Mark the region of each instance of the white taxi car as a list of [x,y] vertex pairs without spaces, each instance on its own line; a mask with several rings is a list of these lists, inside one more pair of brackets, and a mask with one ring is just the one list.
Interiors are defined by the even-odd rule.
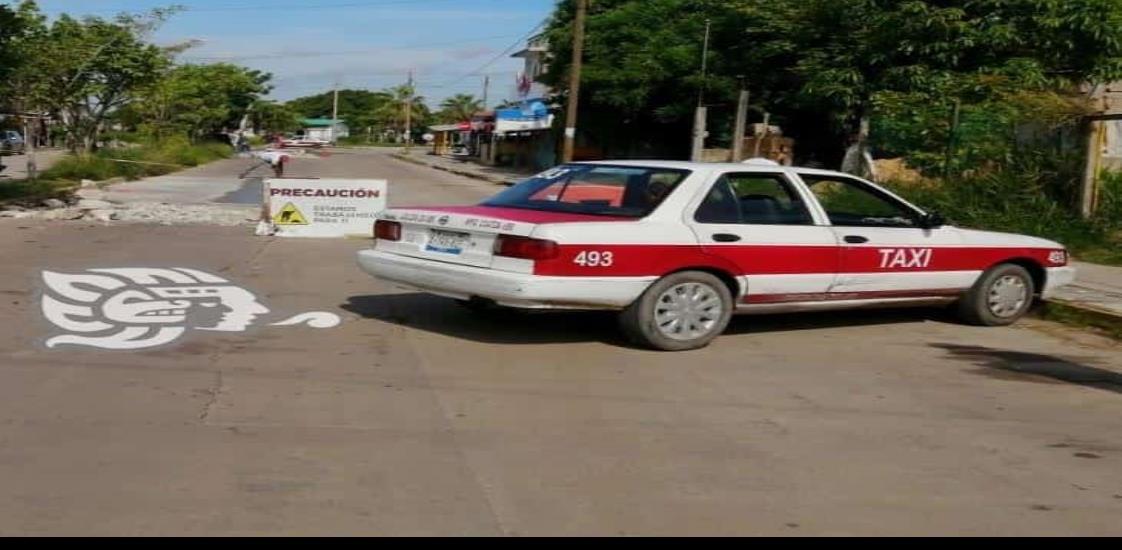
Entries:
[[375,246],[359,253],[358,262],[368,274],[411,288],[472,303],[492,303],[508,307],[619,310],[623,331],[637,343],[665,351],[705,347],[726,328],[732,314],[955,302],[964,321],[994,327],[1013,323],[1026,314],[1036,296],[1045,296],[1074,279],[1066,249],[1058,243],[1032,237],[963,229],[947,225],[938,214],[927,212],[872,183],[836,172],[775,166],[646,161],[570,163],[533,177],[476,206],[393,208],[380,215],[375,225]]

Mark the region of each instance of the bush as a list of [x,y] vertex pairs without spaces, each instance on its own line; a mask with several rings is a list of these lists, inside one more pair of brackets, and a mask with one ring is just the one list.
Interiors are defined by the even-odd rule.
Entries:
[[44,180],[40,179],[35,181],[24,181],[6,182],[0,185],[0,202],[12,201],[23,202],[37,202],[49,198],[65,198],[76,184],[70,182],[65,182]]
[[1073,159],[1063,159],[1058,162],[1039,157],[1020,161],[1013,166],[993,173],[951,180],[938,185],[920,186],[888,183],[892,189],[919,206],[936,210],[945,215],[951,222],[964,227],[1033,235],[1064,243],[1078,258],[1089,261],[1122,265],[1122,175],[1106,177],[1099,215],[1094,220],[1084,220],[1077,213],[1075,206],[1066,197],[1074,196],[1079,184],[1077,179],[1063,174],[1079,173],[1065,165]]
[[230,157],[232,153],[231,147],[221,143],[205,143],[192,145],[186,139],[176,138],[156,144],[149,143],[137,147],[120,149],[104,149],[94,154],[80,155],[64,158],[42,174],[43,179],[75,181],[86,179],[97,181],[120,177],[131,180],[160,175]]

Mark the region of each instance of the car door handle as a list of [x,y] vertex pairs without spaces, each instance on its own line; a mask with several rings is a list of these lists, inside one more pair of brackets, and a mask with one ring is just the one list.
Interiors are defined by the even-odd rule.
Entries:
[[868,243],[869,239],[867,237],[851,235],[844,238],[845,242],[852,244],[861,244]]
[[714,234],[713,237],[714,241],[719,242],[737,242],[742,240],[741,236],[730,234],[726,234],[723,233],[719,234]]

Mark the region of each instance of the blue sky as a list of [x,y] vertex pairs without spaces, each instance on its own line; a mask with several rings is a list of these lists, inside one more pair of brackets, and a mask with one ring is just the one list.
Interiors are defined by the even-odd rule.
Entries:
[[181,60],[205,62],[228,61],[274,73],[274,99],[285,100],[330,89],[338,79],[341,87],[378,89],[405,82],[409,69],[415,69],[419,92],[434,104],[454,93],[482,94],[482,73],[491,74],[491,103],[515,96],[515,75],[522,67],[522,61],[505,55],[479,72],[491,60],[518,42],[550,14],[557,0],[91,0],[39,0],[40,7],[49,15],[61,14],[109,16],[122,11],[140,12],[177,3],[186,7],[159,30],[153,40],[161,45],[199,39],[203,44],[184,53]]

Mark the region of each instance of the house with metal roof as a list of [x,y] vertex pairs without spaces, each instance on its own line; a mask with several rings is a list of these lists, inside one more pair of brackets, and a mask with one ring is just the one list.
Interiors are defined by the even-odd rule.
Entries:
[[339,139],[349,137],[349,129],[344,120],[340,119],[320,118],[310,118],[301,120],[301,124],[303,131],[304,139],[311,140],[325,141],[333,143],[337,142]]

